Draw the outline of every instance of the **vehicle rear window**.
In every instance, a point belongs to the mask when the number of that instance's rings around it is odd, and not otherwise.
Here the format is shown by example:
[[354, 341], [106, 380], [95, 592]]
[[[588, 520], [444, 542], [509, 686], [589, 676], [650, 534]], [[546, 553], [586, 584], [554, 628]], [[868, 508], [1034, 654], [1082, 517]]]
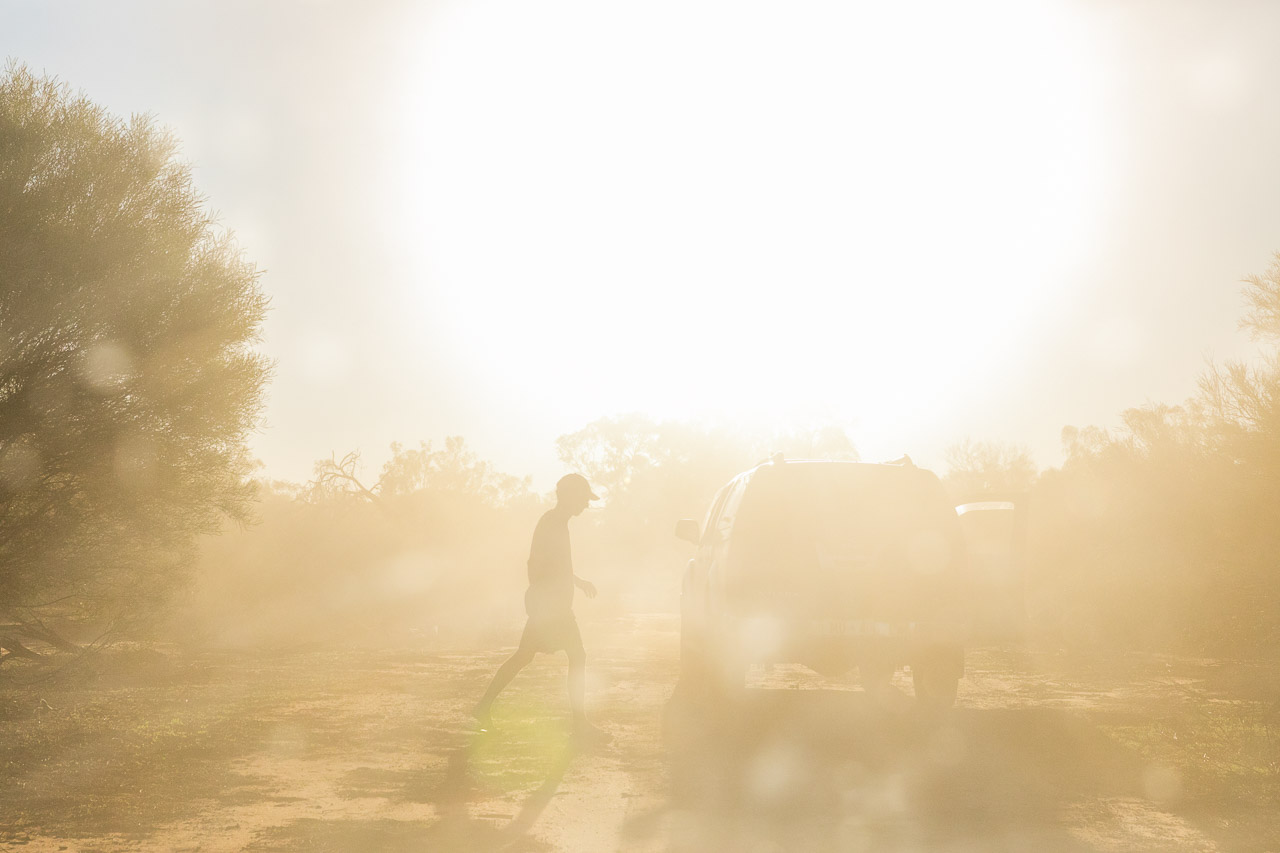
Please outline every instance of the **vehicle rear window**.
[[956, 517], [938, 480], [921, 470], [857, 464], [794, 464], [758, 471], [743, 500], [734, 531], [734, 547], [747, 559], [795, 565], [799, 560], [852, 567], [905, 560], [946, 560]]

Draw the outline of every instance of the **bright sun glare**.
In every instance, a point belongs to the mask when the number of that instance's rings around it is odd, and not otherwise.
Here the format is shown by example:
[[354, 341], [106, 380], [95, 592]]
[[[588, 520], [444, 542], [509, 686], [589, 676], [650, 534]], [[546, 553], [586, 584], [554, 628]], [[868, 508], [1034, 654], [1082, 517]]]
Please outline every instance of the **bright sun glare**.
[[1068, 265], [1087, 248], [1099, 184], [1099, 130], [1081, 27], [1061, 7], [1015, 2], [902, 4], [686, 2], [619, 4], [566, 0], [548, 3], [472, 2], [437, 7], [421, 27], [415, 67], [406, 72], [404, 148], [389, 163], [403, 186], [402, 241], [413, 248], [423, 312], [449, 333], [459, 364], [482, 387], [577, 418], [637, 409], [662, 417], [719, 416], [757, 420], [800, 415], [845, 419], [864, 429], [903, 428], [980, 386], [1048, 311]]

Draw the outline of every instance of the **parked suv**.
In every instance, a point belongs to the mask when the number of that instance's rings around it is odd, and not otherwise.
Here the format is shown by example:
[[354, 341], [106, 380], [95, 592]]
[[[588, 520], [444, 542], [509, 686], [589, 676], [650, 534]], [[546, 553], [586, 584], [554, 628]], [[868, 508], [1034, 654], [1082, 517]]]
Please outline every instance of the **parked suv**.
[[797, 662], [826, 675], [837, 675], [857, 666], [867, 691], [885, 691], [896, 669], [909, 665], [918, 702], [933, 709], [952, 706], [963, 669], [963, 645], [968, 629], [965, 549], [957, 515], [936, 475], [906, 460], [889, 464], [783, 460], [779, 457], [736, 476], [717, 493], [701, 529], [695, 520], [680, 520], [675, 534], [698, 546], [682, 584], [681, 677], [684, 688], [722, 693], [742, 686], [748, 665], [754, 662]]

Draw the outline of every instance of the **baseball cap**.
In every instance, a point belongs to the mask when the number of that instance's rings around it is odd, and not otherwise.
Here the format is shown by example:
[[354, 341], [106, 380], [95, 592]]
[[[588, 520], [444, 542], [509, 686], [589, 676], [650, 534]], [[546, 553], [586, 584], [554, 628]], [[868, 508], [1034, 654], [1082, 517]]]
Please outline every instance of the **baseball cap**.
[[583, 495], [591, 500], [599, 500], [598, 496], [592, 491], [585, 477], [575, 472], [564, 476], [556, 483], [556, 493], [558, 497]]

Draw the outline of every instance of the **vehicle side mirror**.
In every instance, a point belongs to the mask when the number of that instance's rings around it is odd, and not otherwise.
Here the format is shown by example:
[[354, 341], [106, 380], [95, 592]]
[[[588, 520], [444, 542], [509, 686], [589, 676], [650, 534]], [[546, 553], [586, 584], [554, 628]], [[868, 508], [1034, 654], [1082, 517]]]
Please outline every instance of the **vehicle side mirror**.
[[675, 530], [675, 536], [680, 539], [696, 545], [700, 544], [701, 536], [699, 525], [697, 521], [692, 519], [681, 519], [676, 523]]

